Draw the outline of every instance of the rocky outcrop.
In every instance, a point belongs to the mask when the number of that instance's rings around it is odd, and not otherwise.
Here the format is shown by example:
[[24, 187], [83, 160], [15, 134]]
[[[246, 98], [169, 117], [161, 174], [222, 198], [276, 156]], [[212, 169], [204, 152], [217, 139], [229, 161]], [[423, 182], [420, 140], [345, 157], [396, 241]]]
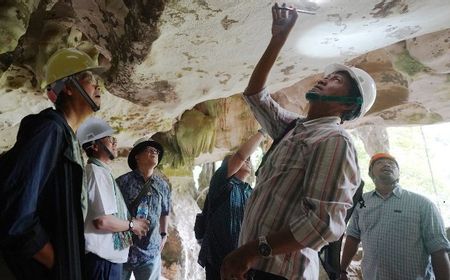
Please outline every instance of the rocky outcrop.
[[[199, 191], [192, 186], [192, 169], [194, 165], [206, 164], [223, 159], [224, 155], [234, 150], [259, 128], [241, 96], [253, 69], [270, 38], [271, 15], [270, 11], [271, 1], [217, 1], [118, 0], [102, 1], [72, 0], [52, 0], [14, 1], [0, 1], [0, 154], [10, 148], [14, 142], [20, 121], [27, 114], [37, 112], [51, 105], [43, 92], [47, 59], [60, 47], [76, 47], [86, 52], [108, 70], [104, 75], [105, 89], [101, 109], [96, 115], [108, 121], [118, 133], [121, 159], [112, 166], [116, 176], [126, 171], [125, 157], [135, 140], [143, 136], [150, 136], [162, 142], [166, 150], [162, 167], [174, 186], [173, 222], [171, 226], [171, 246], [166, 249], [167, 276], [191, 279], [200, 271], [194, 260], [198, 249], [191, 230], [193, 221], [186, 218], [196, 216]], [[377, 0], [359, 1], [337, 0], [333, 1], [297, 1], [298, 8], [316, 11], [316, 16], [302, 15], [277, 60], [268, 82], [268, 88], [283, 107], [301, 114], [308, 110], [304, 94], [322, 74], [323, 67], [332, 62], [339, 62], [363, 68], [375, 78], [378, 89], [377, 101], [365, 118], [344, 124], [362, 139], [369, 154], [389, 148], [385, 126], [427, 124], [450, 121], [450, 23], [448, 19], [450, 2], [446, 0], [414, 1], [385, 1]], [[201, 186], [206, 187], [212, 170], [210, 166]]]

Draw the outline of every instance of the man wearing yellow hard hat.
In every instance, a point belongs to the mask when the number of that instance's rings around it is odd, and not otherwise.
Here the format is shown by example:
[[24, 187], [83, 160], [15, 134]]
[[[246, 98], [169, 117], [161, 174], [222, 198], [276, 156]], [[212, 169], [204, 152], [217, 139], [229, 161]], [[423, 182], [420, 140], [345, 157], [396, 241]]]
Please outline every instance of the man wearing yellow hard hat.
[[53, 54], [47, 63], [46, 74], [47, 93], [55, 108], [48, 108], [36, 114], [27, 115], [21, 122], [15, 145], [0, 158], [0, 206], [0, 244], [6, 263], [17, 279], [84, 279], [84, 269], [83, 208], [79, 200], [86, 195], [82, 193], [83, 165], [80, 148], [75, 133], [82, 122], [100, 107], [101, 97], [95, 74], [100, 69], [87, 53], [74, 49], [61, 49]]

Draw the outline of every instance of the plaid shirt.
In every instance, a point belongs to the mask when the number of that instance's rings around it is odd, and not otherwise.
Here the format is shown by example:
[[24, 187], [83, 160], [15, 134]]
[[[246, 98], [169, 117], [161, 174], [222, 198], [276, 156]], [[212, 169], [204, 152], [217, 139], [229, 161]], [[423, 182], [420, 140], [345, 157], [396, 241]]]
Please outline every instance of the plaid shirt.
[[443, 249], [450, 251], [450, 247], [439, 211], [433, 203], [423, 196], [404, 190], [398, 185], [390, 197], [384, 199], [374, 190], [363, 195], [366, 207], [362, 208], [356, 207], [347, 230], [347, 234], [361, 240], [364, 253], [362, 268], [364, 279], [377, 279], [381, 280], [400, 279], [434, 279], [430, 259], [430, 254]]
[[[299, 119], [295, 127], [285, 135], [261, 167], [254, 190], [246, 206], [240, 239], [240, 245], [256, 239], [260, 236], [267, 235], [289, 228], [296, 240], [306, 248], [301, 250], [260, 260], [254, 268], [291, 279], [318, 279], [319, 269], [318, 251], [325, 245], [340, 238], [344, 231], [346, 211], [352, 206], [352, 198], [361, 180], [357, 163], [356, 152], [349, 134], [339, 124], [341, 120], [337, 117], [326, 117], [309, 121]], [[256, 118], [274, 139], [282, 135], [288, 124], [299, 116], [280, 107], [265, 90], [258, 94], [245, 97]]]

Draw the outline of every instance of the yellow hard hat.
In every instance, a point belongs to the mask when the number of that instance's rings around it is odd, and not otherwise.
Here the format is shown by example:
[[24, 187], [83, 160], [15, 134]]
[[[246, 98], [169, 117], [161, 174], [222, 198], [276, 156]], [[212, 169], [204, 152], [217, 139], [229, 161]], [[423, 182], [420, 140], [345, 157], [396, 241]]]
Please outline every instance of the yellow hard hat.
[[50, 57], [47, 63], [45, 77], [45, 82], [47, 86], [59, 80], [64, 78], [87, 70], [95, 72], [101, 72], [104, 68], [98, 66], [90, 56], [84, 52], [73, 48], [65, 48], [57, 51]]

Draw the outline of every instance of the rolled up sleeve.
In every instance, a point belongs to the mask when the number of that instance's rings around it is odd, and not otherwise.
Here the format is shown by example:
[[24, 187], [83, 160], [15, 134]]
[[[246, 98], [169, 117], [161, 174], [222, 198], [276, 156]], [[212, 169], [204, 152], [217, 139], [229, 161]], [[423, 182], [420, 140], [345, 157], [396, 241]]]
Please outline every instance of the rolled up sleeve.
[[255, 117], [261, 126], [267, 131], [270, 136], [274, 139], [278, 138], [285, 130], [288, 124], [295, 119], [299, 118], [300, 116], [283, 108], [276, 102], [272, 98], [265, 87], [262, 91], [257, 94], [251, 95], [244, 95], [244, 97]]
[[358, 239], [361, 239], [361, 231], [359, 227], [359, 209], [357, 208], [356, 207], [350, 219], [349, 224], [346, 230], [346, 235], [351, 236]]
[[450, 253], [450, 247], [449, 240], [447, 239], [443, 221], [438, 209], [435, 204], [429, 201], [421, 212], [421, 220], [423, 221], [421, 226], [422, 234], [425, 246], [427, 253], [431, 254], [440, 250], [444, 250]]

